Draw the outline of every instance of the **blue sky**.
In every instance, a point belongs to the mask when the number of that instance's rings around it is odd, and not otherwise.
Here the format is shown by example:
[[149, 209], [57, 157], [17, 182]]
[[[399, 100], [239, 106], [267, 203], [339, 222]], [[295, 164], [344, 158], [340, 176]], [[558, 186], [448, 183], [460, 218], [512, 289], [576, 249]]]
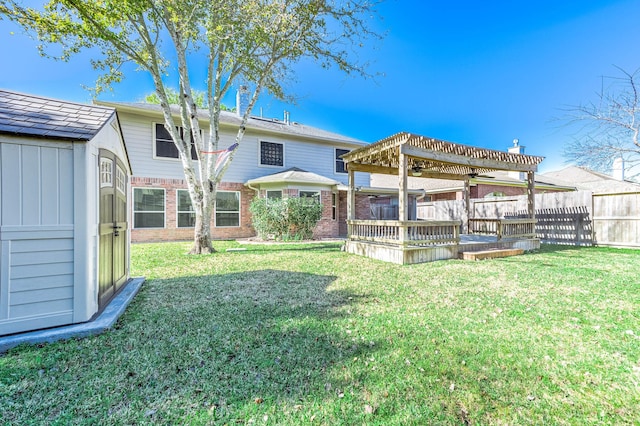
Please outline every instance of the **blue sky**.
[[[387, 34], [384, 40], [367, 47], [360, 53], [360, 59], [373, 62], [369, 70], [383, 74], [374, 80], [346, 77], [335, 70], [326, 71], [310, 63], [300, 64], [290, 91], [299, 98], [297, 105], [284, 105], [267, 97], [262, 98], [254, 113], [261, 107], [265, 116], [281, 118], [284, 109], [289, 110], [293, 120], [371, 142], [401, 131], [407, 131], [459, 143], [496, 149], [506, 149], [517, 137], [528, 153], [547, 157], [539, 169], [543, 172], [564, 167], [563, 146], [572, 136], [572, 130], [555, 119], [563, 115], [563, 108], [593, 99], [601, 83], [601, 76], [616, 75], [615, 65], [632, 72], [640, 66], [640, 54], [637, 47], [640, 36], [640, 2], [636, 0], [530, 1], [433, 1], [387, 0], [379, 9], [382, 19], [375, 27]], [[90, 95], [82, 86], [92, 86], [96, 73], [90, 68], [90, 52], [79, 55], [66, 64], [38, 57], [34, 42], [12, 23], [0, 20], [0, 57], [4, 58], [0, 73], [0, 88], [75, 101], [90, 102]], [[103, 100], [137, 101], [153, 90], [150, 77], [131, 68], [124, 83], [115, 86], [113, 92], [100, 96]]]

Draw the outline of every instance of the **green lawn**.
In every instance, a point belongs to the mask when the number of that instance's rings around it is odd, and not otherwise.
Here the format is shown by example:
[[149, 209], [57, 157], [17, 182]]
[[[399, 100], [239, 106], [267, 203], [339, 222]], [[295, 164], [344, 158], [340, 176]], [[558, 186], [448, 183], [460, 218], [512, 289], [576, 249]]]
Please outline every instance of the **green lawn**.
[[219, 253], [200, 257], [186, 255], [189, 244], [153, 244], [132, 246], [132, 275], [145, 275], [148, 280], [115, 329], [96, 337], [34, 347], [21, 346], [0, 357], [0, 422], [8, 424], [344, 424], [415, 425], [434, 424], [640, 424], [640, 251], [546, 246], [539, 253], [478, 262], [451, 260], [403, 267], [346, 254], [335, 244], [246, 245], [247, 251], [224, 252], [238, 243], [216, 243]]

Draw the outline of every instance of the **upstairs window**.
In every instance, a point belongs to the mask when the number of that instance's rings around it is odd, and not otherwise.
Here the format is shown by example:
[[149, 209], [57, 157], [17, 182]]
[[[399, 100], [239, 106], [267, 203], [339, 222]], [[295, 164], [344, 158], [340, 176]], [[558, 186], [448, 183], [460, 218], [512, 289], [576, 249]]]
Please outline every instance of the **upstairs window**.
[[340, 149], [336, 148], [335, 151], [335, 172], [338, 173], [347, 173], [347, 172], [344, 161], [341, 157], [341, 156], [350, 152], [350, 150], [344, 149]]
[[273, 166], [284, 166], [284, 145], [280, 143], [261, 141], [260, 144], [260, 165]]
[[[171, 158], [178, 159], [179, 155], [178, 150], [174, 143], [170, 133], [167, 130], [163, 124], [157, 123], [155, 125], [155, 156], [162, 158]], [[190, 138], [191, 148], [191, 156], [193, 160], [198, 160], [194, 143], [192, 137]], [[184, 136], [184, 129], [181, 127], [177, 127], [182, 138]]]

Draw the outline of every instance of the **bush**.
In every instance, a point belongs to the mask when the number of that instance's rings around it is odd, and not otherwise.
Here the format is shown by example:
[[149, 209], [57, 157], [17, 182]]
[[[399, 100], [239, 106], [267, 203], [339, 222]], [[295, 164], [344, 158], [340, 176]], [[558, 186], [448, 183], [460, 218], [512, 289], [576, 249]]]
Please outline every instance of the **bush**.
[[263, 239], [273, 239], [285, 241], [311, 239], [313, 235], [313, 230], [322, 216], [322, 205], [309, 199], [293, 197], [278, 200], [270, 199], [267, 203], [267, 199], [255, 197], [250, 206], [253, 225], [259, 237]]

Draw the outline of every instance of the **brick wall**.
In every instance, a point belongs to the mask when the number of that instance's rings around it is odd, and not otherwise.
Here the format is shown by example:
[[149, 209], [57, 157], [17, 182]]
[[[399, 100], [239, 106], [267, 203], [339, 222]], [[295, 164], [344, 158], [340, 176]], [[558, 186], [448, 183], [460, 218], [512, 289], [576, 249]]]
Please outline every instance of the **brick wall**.
[[[131, 234], [131, 242], [177, 241], [192, 240], [194, 233], [194, 228], [177, 228], [177, 189], [187, 189], [186, 181], [178, 179], [144, 178], [131, 177], [131, 188], [137, 188], [144, 187], [165, 189], [165, 228], [154, 228], [132, 229]], [[211, 225], [213, 239], [225, 239], [244, 238], [254, 236], [255, 232], [251, 225], [251, 217], [248, 207], [256, 192], [248, 188], [241, 183], [234, 183], [224, 182], [219, 185], [219, 191], [240, 191], [241, 200], [240, 207], [240, 227], [214, 227], [214, 216]], [[130, 211], [130, 222], [133, 228], [133, 205]]]

